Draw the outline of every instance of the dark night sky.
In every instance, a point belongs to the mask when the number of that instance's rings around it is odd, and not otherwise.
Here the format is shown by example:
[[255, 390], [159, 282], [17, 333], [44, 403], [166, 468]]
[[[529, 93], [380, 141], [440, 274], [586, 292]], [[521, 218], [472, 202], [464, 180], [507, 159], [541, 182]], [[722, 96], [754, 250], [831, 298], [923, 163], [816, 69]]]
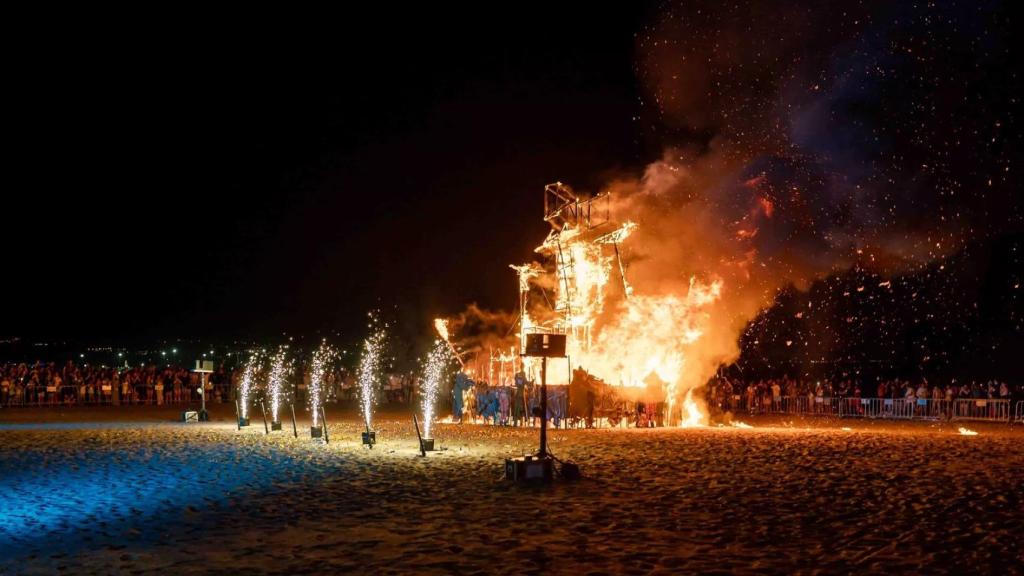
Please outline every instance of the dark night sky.
[[[397, 305], [402, 322], [422, 325], [438, 314], [455, 314], [472, 301], [488, 308], [514, 308], [516, 284], [507, 264], [527, 259], [548, 228], [541, 219], [542, 185], [559, 179], [591, 192], [619, 174], [637, 175], [669, 146], [701, 149], [722, 138], [755, 157], [759, 146], [819, 162], [852, 181], [878, 185], [889, 230], [939, 207], [966, 230], [984, 268], [963, 266], [976, 280], [958, 294], [979, 294], [1019, 315], [1020, 294], [1006, 290], [1020, 275], [1019, 82], [1009, 48], [1010, 12], [1004, 3], [897, 4], [880, 2], [807, 8], [780, 2], [734, 5], [664, 2], [599, 8], [592, 4], [346, 8], [334, 14], [88, 14], [24, 18], [6, 77], [8, 161], [3, 211], [5, 269], [0, 337], [137, 340], [191, 336], [269, 336], [285, 331], [339, 330], [360, 335], [366, 310]], [[918, 282], [936, 298], [957, 282]], [[1007, 314], [994, 312], [972, 334], [988, 332]], [[779, 87], [795, 80], [807, 83], [807, 94], [792, 95]], [[1020, 317], [997, 327], [1019, 339]], [[987, 193], [975, 189], [994, 174]], [[776, 135], [788, 121], [788, 139]]]
[[290, 21], [269, 16], [226, 18], [204, 25], [187, 18], [125, 29], [111, 22], [82, 28], [77, 22], [47, 29], [45, 38], [28, 47], [17, 72], [20, 110], [15, 116], [17, 185], [9, 185], [7, 260], [12, 266], [5, 288], [3, 333], [14, 335], [123, 338], [203, 334], [224, 335], [357, 327], [369, 307], [398, 305], [414, 317], [457, 312], [473, 300], [490, 307], [514, 305], [516, 280], [506, 264], [525, 259], [546, 226], [541, 219], [541, 186], [559, 178], [583, 187], [599, 186], [606, 171], [643, 164], [635, 123], [634, 33], [643, 10], [516, 7], [490, 12], [432, 6], [419, 12], [387, 6]]

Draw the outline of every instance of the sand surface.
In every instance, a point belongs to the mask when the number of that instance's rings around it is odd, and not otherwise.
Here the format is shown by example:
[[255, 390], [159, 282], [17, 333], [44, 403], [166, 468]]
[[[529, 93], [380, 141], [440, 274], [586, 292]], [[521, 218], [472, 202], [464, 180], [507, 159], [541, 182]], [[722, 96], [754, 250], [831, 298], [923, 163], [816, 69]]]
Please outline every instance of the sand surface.
[[551, 433], [552, 452], [582, 465], [585, 480], [548, 486], [518, 486], [501, 480], [503, 458], [535, 450], [537, 430], [439, 425], [435, 434], [443, 450], [419, 457], [410, 419], [402, 413], [382, 413], [377, 425], [381, 442], [373, 451], [361, 447], [354, 413], [332, 417], [329, 445], [310, 441], [307, 422], [300, 422], [300, 439], [287, 432], [264, 435], [261, 420], [239, 433], [225, 410], [216, 411], [214, 421], [204, 425], [172, 423], [173, 410], [108, 408], [88, 410], [0, 410], [0, 574], [336, 574], [496, 574], [800, 573], [826, 572], [1021, 573], [1024, 551], [1024, 430], [968, 424], [979, 436], [961, 436], [952, 425], [825, 421], [747, 420], [754, 429], [714, 428], [679, 430], [570, 430]]

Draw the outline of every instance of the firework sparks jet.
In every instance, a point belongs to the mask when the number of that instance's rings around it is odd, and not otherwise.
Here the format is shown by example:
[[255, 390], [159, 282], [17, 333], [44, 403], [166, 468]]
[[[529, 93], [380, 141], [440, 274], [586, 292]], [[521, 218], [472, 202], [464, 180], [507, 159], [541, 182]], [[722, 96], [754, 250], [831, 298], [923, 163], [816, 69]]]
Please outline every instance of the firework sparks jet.
[[432, 439], [431, 432], [433, 420], [435, 416], [435, 404], [440, 386], [447, 373], [448, 364], [451, 358], [448, 343], [438, 338], [424, 361], [423, 371], [422, 409], [424, 426], [424, 437]]
[[256, 381], [263, 363], [263, 352], [258, 350], [251, 354], [244, 367], [242, 375], [239, 384], [239, 390], [240, 410], [241, 418], [248, 419], [249, 399], [256, 385]]
[[336, 356], [336, 351], [323, 340], [320, 347], [313, 354], [310, 369], [309, 396], [309, 409], [312, 414], [312, 427], [319, 427], [319, 411], [323, 401], [325, 379], [331, 364]]
[[287, 358], [287, 347], [282, 345], [271, 359], [270, 371], [268, 379], [267, 393], [270, 399], [272, 419], [273, 422], [280, 422], [279, 413], [285, 391], [285, 382], [291, 371], [291, 367]]
[[372, 414], [375, 401], [375, 394], [376, 388], [381, 379], [381, 370], [383, 366], [384, 346], [386, 338], [386, 331], [387, 325], [382, 323], [374, 313], [369, 314], [370, 322], [368, 326], [370, 333], [363, 341], [362, 354], [357, 373], [358, 383], [360, 391], [360, 406], [367, 430], [372, 429]]

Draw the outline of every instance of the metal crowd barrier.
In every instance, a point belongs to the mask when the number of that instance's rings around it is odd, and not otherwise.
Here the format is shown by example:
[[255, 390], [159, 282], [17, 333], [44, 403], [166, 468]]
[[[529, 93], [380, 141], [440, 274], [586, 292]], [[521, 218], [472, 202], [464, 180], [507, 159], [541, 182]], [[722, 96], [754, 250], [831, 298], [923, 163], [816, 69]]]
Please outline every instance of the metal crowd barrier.
[[1024, 401], [1017, 401], [1015, 409], [1014, 422], [1019, 422], [1024, 423]]
[[834, 397], [815, 396], [813, 400], [812, 411], [813, 414], [821, 416], [839, 416], [839, 410], [840, 398]]
[[[34, 407], [90, 405], [110, 405], [115, 403], [115, 392], [112, 385], [60, 386], [29, 385], [25, 386], [12, 386], [0, 392], [0, 405], [8, 407]], [[120, 405], [188, 405], [199, 401], [199, 396], [191, 386], [184, 386], [176, 393], [168, 387], [161, 391], [155, 387], [129, 386], [127, 395], [122, 390], [118, 390], [116, 403]]]
[[972, 420], [1006, 422], [1010, 422], [1010, 400], [994, 399], [960, 399], [955, 401], [954, 407], [953, 418], [959, 420]]
[[960, 399], [956, 400], [921, 398], [875, 398], [808, 396], [788, 396], [777, 398], [755, 397], [752, 403], [745, 394], [736, 394], [722, 399], [717, 403], [722, 411], [743, 412], [754, 414], [776, 414], [851, 418], [925, 420], [974, 420], [1000, 422], [1024, 422], [1024, 401], [1017, 402], [1012, 408], [1008, 399]]
[[839, 405], [841, 417], [885, 418], [890, 419], [961, 420], [974, 420], [1000, 422], [1010, 422], [1010, 405], [1008, 400], [994, 399], [961, 399], [955, 400], [914, 398], [842, 398]]
[[106, 387], [92, 386], [55, 386], [30, 385], [22, 387], [11, 387], [0, 399], [5, 406], [29, 406], [38, 407], [83, 404], [94, 405], [110, 403], [110, 394]]
[[929, 399], [921, 398], [917, 399], [899, 398], [840, 398], [839, 403], [839, 417], [848, 417], [878, 418], [899, 419], [924, 419], [933, 420], [948, 419], [952, 416], [950, 400], [942, 399]]
[[806, 414], [810, 412], [811, 399], [806, 396], [784, 396], [779, 398], [773, 398], [769, 409], [769, 413], [776, 414]]

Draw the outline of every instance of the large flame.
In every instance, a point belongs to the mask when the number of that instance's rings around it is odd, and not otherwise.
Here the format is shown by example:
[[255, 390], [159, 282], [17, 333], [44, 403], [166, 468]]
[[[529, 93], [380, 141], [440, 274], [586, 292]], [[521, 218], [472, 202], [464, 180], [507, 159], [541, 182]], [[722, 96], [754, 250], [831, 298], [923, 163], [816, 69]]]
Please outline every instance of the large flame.
[[686, 395], [683, 404], [684, 414], [679, 426], [684, 428], [699, 427], [706, 424], [706, 417], [692, 397], [692, 389], [686, 391]]
[[[523, 334], [538, 328], [568, 334], [566, 368], [581, 367], [610, 384], [623, 387], [652, 389], [655, 396], [663, 396], [666, 402], [665, 421], [667, 425], [695, 426], [706, 423], [706, 418], [691, 393], [692, 389], [703, 384], [707, 377], [704, 369], [688, 371], [687, 358], [708, 328], [710, 316], [706, 308], [720, 297], [724, 281], [717, 279], [704, 281], [692, 276], [684, 292], [659, 294], [636, 293], [626, 279], [619, 246], [639, 227], [633, 221], [596, 236], [588, 225], [566, 223], [559, 229], [553, 230], [536, 251], [554, 259], [554, 279], [550, 282], [555, 297], [549, 320], [537, 322], [523, 306], [520, 319]], [[526, 267], [512, 267], [519, 272], [522, 293]], [[556, 366], [549, 368], [549, 374], [569, 374]], [[675, 409], [684, 394], [682, 412]]]

